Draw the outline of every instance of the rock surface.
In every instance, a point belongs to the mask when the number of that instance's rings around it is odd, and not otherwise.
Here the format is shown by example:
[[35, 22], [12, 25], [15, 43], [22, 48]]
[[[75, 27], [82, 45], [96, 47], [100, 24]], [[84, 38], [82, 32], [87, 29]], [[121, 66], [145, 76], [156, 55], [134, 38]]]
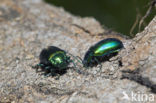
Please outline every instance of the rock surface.
[[[145, 28], [143, 32], [137, 34], [135, 38], [131, 39], [128, 39], [118, 33], [103, 29], [101, 25], [93, 18], [86, 18], [76, 17], [68, 13], [61, 8], [49, 5], [40, 0], [1, 0], [0, 7], [0, 102], [23, 103], [23, 102], [38, 103], [48, 103], [52, 102], [59, 103], [145, 103], [155, 103], [156, 101], [156, 37], [156, 17], [151, 21], [149, 25]], [[94, 44], [100, 40], [109, 37], [119, 38], [124, 44], [125, 48], [116, 56], [107, 61], [102, 63], [102, 70], [98, 73], [99, 67], [90, 68], [87, 70], [91, 75], [78, 74], [75, 70], [69, 69], [66, 74], [62, 75], [58, 80], [54, 77], [45, 77], [39, 73], [36, 73], [32, 66], [39, 62], [38, 57], [42, 49], [52, 45], [57, 46], [67, 51], [76, 56], [83, 57], [90, 46]], [[146, 95], [148, 96], [147, 100], [141, 101], [139, 95]], [[129, 100], [123, 98], [124, 94], [125, 93], [129, 96]], [[132, 93], [136, 93], [137, 95], [135, 99], [132, 98]], [[77, 65], [80, 69], [84, 69], [81, 64]], [[122, 63], [122, 66], [118, 65]]]

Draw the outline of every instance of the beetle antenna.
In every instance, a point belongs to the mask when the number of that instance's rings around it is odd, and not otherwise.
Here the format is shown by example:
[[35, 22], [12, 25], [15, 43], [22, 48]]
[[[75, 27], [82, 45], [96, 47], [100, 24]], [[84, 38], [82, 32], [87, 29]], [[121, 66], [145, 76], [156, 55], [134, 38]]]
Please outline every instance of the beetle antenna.
[[40, 72], [37, 70], [41, 67], [44, 67], [44, 64], [39, 63], [39, 64], [34, 65], [36, 66], [30, 66], [34, 69], [36, 69], [36, 72]]
[[33, 65], [32, 68], [36, 68], [43, 67], [45, 65], [40, 63], [38, 65], [37, 63], [34, 67]]
[[82, 60], [79, 56], [75, 56], [68, 52], [67, 53], [75, 59], [81, 64], [82, 64]]
[[74, 65], [74, 69], [77, 73], [85, 75], [90, 75], [86, 72], [85, 72], [82, 70], [76, 67], [76, 63], [72, 60], [71, 61], [73, 64]]

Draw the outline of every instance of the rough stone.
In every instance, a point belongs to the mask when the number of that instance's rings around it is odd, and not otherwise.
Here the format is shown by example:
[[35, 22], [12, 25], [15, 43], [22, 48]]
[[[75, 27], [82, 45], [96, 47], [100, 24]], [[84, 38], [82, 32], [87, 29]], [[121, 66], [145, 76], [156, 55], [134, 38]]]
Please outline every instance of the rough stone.
[[[144, 101], [150, 103], [156, 103], [156, 48], [156, 16], [142, 32], [137, 34], [135, 38], [130, 39], [118, 33], [102, 28], [99, 22], [92, 18], [83, 18], [74, 16], [67, 12], [62, 8], [56, 7], [52, 5], [49, 5], [40, 0], [1, 0], [0, 7], [0, 102], [4, 102], [21, 103], [25, 102], [36, 103], [48, 103], [52, 102], [59, 103], [126, 103], [138, 103], [138, 101], [127, 100], [123, 99], [123, 92], [131, 96], [131, 93], [150, 94], [154, 96], [154, 101]], [[69, 69], [66, 74], [62, 75], [58, 80], [54, 77], [45, 77], [39, 73], [36, 73], [32, 66], [38, 63], [39, 61], [38, 57], [42, 49], [52, 45], [57, 46], [67, 51], [76, 56], [83, 57], [90, 46], [94, 44], [100, 40], [109, 37], [119, 38], [124, 44], [124, 49], [116, 56], [110, 59], [112, 61], [103, 62], [101, 72], [97, 72], [99, 67], [90, 68], [86, 71], [95, 75], [88, 75], [78, 74], [76, 71]], [[119, 58], [121, 58], [122, 66], [119, 66]], [[84, 69], [80, 63], [79, 65], [79, 69]]]

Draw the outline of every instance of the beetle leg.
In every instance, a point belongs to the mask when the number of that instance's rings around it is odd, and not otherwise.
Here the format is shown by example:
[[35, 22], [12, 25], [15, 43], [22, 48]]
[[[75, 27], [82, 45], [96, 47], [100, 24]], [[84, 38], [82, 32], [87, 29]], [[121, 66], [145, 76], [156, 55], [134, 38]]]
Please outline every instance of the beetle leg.
[[51, 76], [53, 74], [50, 73], [46, 74], [45, 72], [44, 76], [47, 77]]
[[48, 70], [52, 67], [51, 66], [47, 66], [43, 69]]
[[52, 76], [56, 76], [57, 74], [55, 69], [50, 69], [50, 73]]
[[102, 64], [95, 58], [95, 60], [100, 66], [100, 70], [97, 72], [100, 72], [102, 68]]
[[60, 76], [59, 73], [57, 76], [56, 74], [55, 80], [59, 80]]

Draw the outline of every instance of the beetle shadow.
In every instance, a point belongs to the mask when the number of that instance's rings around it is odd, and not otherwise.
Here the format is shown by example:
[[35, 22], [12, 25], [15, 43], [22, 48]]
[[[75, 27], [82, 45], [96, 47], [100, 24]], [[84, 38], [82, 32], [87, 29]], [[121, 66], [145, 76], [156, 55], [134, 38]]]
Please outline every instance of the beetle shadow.
[[114, 53], [112, 53], [108, 55], [101, 57], [102, 56], [98, 57], [93, 57], [93, 61], [92, 61], [91, 65], [88, 66], [93, 67], [94, 67], [103, 62], [109, 61], [110, 59], [111, 58], [119, 54], [116, 52]]
[[[42, 70], [36, 72], [42, 72], [42, 76], [43, 75], [47, 77], [52, 76], [50, 77], [61, 76], [67, 73], [67, 70], [70, 68], [64, 68], [63, 70], [59, 70], [61, 69], [54, 67], [50, 67], [52, 68], [47, 69], [44, 67], [39, 68]], [[54, 71], [51, 71], [52, 70]]]

